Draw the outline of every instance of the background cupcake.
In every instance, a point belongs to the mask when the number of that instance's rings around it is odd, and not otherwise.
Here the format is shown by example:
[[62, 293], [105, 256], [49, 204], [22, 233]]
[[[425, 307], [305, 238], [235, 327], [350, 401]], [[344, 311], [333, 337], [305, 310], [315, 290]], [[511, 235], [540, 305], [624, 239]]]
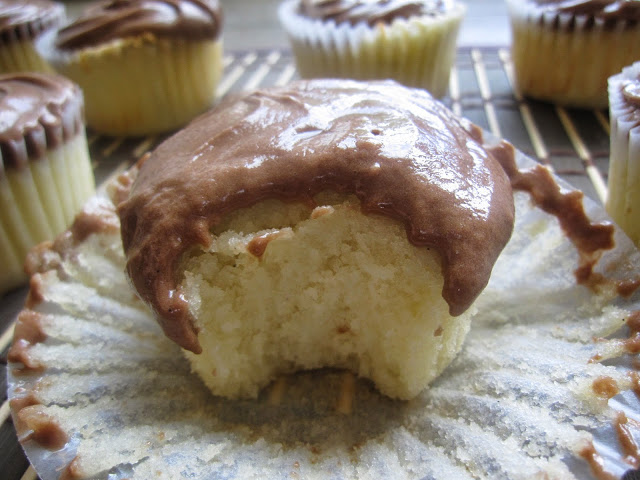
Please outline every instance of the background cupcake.
[[48, 64], [38, 53], [34, 47], [34, 43], [40, 35], [51, 29], [62, 25], [65, 19], [65, 7], [60, 3], [47, 0], [0, 0], [0, 74], [4, 73], [24, 71], [41, 71], [48, 72], [53, 70]]
[[590, 0], [507, 0], [512, 30], [512, 54], [517, 84], [522, 93], [536, 99], [583, 108], [607, 108], [607, 78], [617, 73], [625, 66], [640, 58], [640, 1], [608, 0], [596, 1]]
[[290, 40], [298, 69], [303, 78], [330, 77], [351, 78], [364, 80], [392, 78], [406, 85], [425, 88], [435, 96], [443, 96], [446, 92], [451, 67], [455, 58], [456, 41], [460, 23], [466, 10], [465, 6], [455, 1], [403, 0], [286, 0], [279, 9], [279, 18]]
[[630, 237], [636, 245], [640, 247], [640, 61], [625, 68], [618, 74], [609, 78], [610, 126], [610, 165], [609, 169], [607, 209], [610, 215]]
[[45, 39], [39, 46], [57, 70], [80, 85], [85, 95], [87, 124], [92, 128], [103, 133], [115, 135], [143, 135], [166, 131], [179, 127], [209, 107], [215, 99], [215, 91], [222, 69], [222, 44], [220, 39], [222, 20], [222, 13], [217, 0], [115, 0], [92, 4], [74, 22]]
[[68, 227], [79, 208], [94, 191], [94, 180], [89, 158], [83, 120], [83, 98], [80, 89], [67, 79], [54, 74], [25, 73], [0, 76], [0, 158], [2, 165], [0, 172], [0, 279], [0, 294], [26, 281], [23, 264], [27, 251], [36, 244], [54, 237]]

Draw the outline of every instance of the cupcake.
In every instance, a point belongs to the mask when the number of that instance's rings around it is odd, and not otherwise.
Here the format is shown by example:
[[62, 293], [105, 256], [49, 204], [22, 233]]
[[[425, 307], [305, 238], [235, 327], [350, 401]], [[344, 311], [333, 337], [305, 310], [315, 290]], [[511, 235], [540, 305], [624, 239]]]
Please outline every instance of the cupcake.
[[609, 80], [610, 149], [610, 161], [608, 181], [608, 196], [606, 204], [607, 211], [611, 216], [630, 237], [636, 245], [640, 247], [640, 61], [624, 68], [620, 74], [612, 76]]
[[35, 47], [35, 42], [42, 34], [51, 29], [61, 26], [65, 19], [65, 10], [63, 4], [47, 0], [0, 0], [0, 74], [13, 72], [30, 71], [52, 72], [52, 67], [40, 56]]
[[536, 99], [573, 107], [602, 109], [607, 107], [607, 79], [640, 57], [640, 2], [617, 0], [594, 1], [554, 0], [507, 0], [512, 30], [512, 55], [517, 85], [523, 94]]
[[212, 105], [222, 69], [221, 10], [217, 0], [114, 0], [92, 4], [73, 22], [52, 35], [46, 36], [38, 46], [58, 71], [78, 83], [85, 93], [87, 126], [102, 133], [112, 135], [140, 135], [153, 134], [178, 128]]
[[22, 284], [26, 279], [23, 264], [27, 251], [37, 243], [51, 239], [67, 228], [79, 208], [94, 191], [94, 180], [89, 158], [83, 120], [83, 98], [80, 89], [68, 79], [52, 74], [25, 73], [0, 75], [0, 157], [3, 165], [0, 174], [0, 264], [4, 266], [0, 271], [0, 293]]
[[[614, 281], [614, 288], [589, 289], [578, 283], [574, 273], [578, 256], [574, 234], [581, 235], [580, 250], [596, 240], [575, 218], [587, 215], [609, 225], [602, 207], [564, 184], [538, 163], [504, 144], [501, 150], [490, 149], [509, 168], [513, 184], [532, 194], [514, 192], [516, 214], [513, 234], [492, 269], [490, 282], [470, 308], [478, 309], [461, 351], [435, 382], [409, 402], [393, 401], [376, 391], [369, 382], [339, 370], [325, 369], [280, 377], [255, 399], [229, 399], [211, 394], [172, 341], [163, 334], [151, 311], [134, 295], [127, 275], [117, 208], [129, 188], [135, 169], [113, 180], [87, 203], [67, 232], [31, 251], [28, 267], [33, 276], [24, 309], [18, 315], [12, 345], [7, 353], [7, 401], [18, 438], [40, 479], [236, 479], [333, 478], [347, 480], [374, 479], [539, 479], [633, 478], [637, 424], [633, 412], [640, 379], [634, 368], [640, 331], [640, 290], [630, 297], [618, 298], [616, 286], [636, 282], [640, 275], [640, 252], [616, 230], [614, 248], [591, 262]], [[237, 179], [263, 174], [277, 149], [294, 148], [302, 162], [316, 153], [295, 148], [316, 143], [340, 153], [345, 165], [365, 172], [369, 156], [382, 157], [370, 166], [388, 179], [386, 157], [396, 150], [401, 157], [420, 157], [425, 137], [436, 142], [457, 131], [459, 142], [436, 160], [449, 161], [467, 147], [479, 162], [484, 155], [477, 130], [443, 112], [420, 92], [412, 104], [399, 88], [372, 87], [348, 103], [335, 83], [314, 83], [301, 104], [300, 85], [257, 93], [205, 121], [213, 127], [245, 114], [258, 128], [269, 104], [277, 109], [269, 118], [284, 125], [282, 132], [244, 168], [237, 168]], [[397, 258], [397, 242], [408, 236], [404, 228], [391, 239], [388, 230], [362, 232], [360, 221], [393, 220], [395, 204], [387, 203], [386, 215], [362, 214], [354, 194], [343, 210], [332, 193], [317, 201], [315, 217], [338, 228], [340, 216], [357, 223], [358, 243], [336, 242], [321, 270], [313, 272], [318, 290], [323, 280], [318, 274], [350, 269], [336, 260], [356, 247], [363, 255], [351, 271], [370, 271], [370, 278], [383, 278], [407, 259]], [[227, 130], [193, 158], [196, 166], [224, 141], [225, 156], [246, 155], [266, 144], [274, 128], [266, 130], [257, 147], [233, 138], [255, 140], [261, 131], [248, 125], [242, 131]], [[279, 237], [264, 235], [253, 241], [249, 258], [245, 242], [218, 241], [218, 251], [232, 247], [231, 255], [266, 264]], [[407, 326], [394, 310], [382, 335], [372, 327], [362, 331], [341, 324], [335, 335], [344, 345], [358, 335], [380, 340]], [[367, 251], [372, 232], [393, 242], [393, 251], [385, 245], [386, 265], [373, 265]], [[454, 193], [480, 208], [489, 190], [474, 192], [456, 189], [456, 175], [441, 177]], [[258, 340], [251, 327], [268, 312], [269, 298], [262, 309], [242, 323], [245, 343]], [[256, 301], [271, 284], [265, 274], [254, 279], [256, 287], [235, 305]], [[407, 128], [427, 104], [434, 111], [422, 128]], [[210, 273], [230, 276], [247, 265], [240, 259]], [[237, 210], [215, 228], [230, 230], [244, 215]], [[381, 109], [375, 94], [381, 89], [393, 94], [393, 103]], [[372, 303], [391, 293], [371, 286], [366, 298]], [[156, 221], [175, 222], [175, 210], [159, 209]], [[195, 194], [178, 176], [167, 187]], [[569, 203], [551, 216], [541, 209], [558, 204], [562, 197]], [[400, 114], [385, 125], [371, 125], [398, 108]], [[307, 247], [303, 262], [316, 262], [318, 251]], [[287, 292], [296, 296], [311, 278], [304, 278]], [[434, 339], [447, 343], [445, 327], [431, 332]], [[231, 321], [224, 326], [224, 336], [240, 334]], [[358, 284], [350, 280], [336, 295], [346, 295]], [[266, 336], [286, 328], [288, 317], [284, 317]], [[355, 113], [359, 107], [374, 113], [370, 121]], [[313, 328], [335, 327], [333, 316]], [[143, 163], [137, 183], [152, 173]], [[289, 348], [289, 343], [266, 344], [265, 349]], [[310, 355], [323, 345], [321, 337], [309, 347]], [[346, 117], [332, 116], [340, 101]], [[196, 143], [205, 132], [189, 128]], [[262, 226], [246, 225], [247, 237]], [[166, 238], [165, 246], [172, 249], [176, 236]], [[395, 190], [415, 190], [413, 181]], [[211, 368], [224, 375], [223, 361]], [[331, 182], [319, 169], [317, 181]], [[137, 219], [127, 216], [129, 232]], [[571, 222], [571, 230], [562, 227], [562, 218]], [[394, 351], [374, 351], [385, 358]], [[255, 220], [268, 220], [255, 210]], [[328, 234], [318, 227], [321, 242]], [[406, 350], [405, 357], [424, 352]], [[272, 173], [285, 172], [275, 163]], [[201, 230], [208, 235], [204, 216]], [[218, 279], [210, 278], [212, 292]], [[305, 109], [316, 110], [307, 119]], [[487, 251], [477, 249], [478, 260]], [[402, 113], [411, 104], [410, 116]]]
[[[175, 344], [163, 335], [151, 312], [133, 294], [126, 277], [118, 217], [114, 205], [100, 189], [62, 236], [31, 251], [30, 270], [34, 274], [25, 308], [18, 315], [13, 342], [7, 354], [7, 395], [17, 436], [40, 479], [258, 479], [315, 478], [359, 479], [550, 479], [627, 478], [637, 428], [631, 408], [637, 402], [638, 376], [629, 366], [637, 356], [637, 337], [640, 332], [640, 291], [627, 301], [583, 289], [573, 276], [576, 249], [553, 215], [546, 215], [524, 194], [515, 197], [516, 221], [511, 239], [492, 270], [491, 280], [474, 304], [478, 311], [459, 355], [431, 386], [410, 402], [393, 401], [374, 390], [369, 382], [340, 371], [325, 369], [281, 377], [255, 399], [237, 400], [211, 395]], [[629, 242], [616, 242], [616, 248], [601, 260], [601, 270], [622, 280], [640, 276], [640, 252]], [[533, 160], [517, 153], [519, 169], [539, 168]], [[584, 198], [589, 214], [604, 218], [601, 206]], [[556, 192], [544, 188], [535, 192], [553, 203]], [[389, 333], [402, 326], [394, 316]], [[562, 215], [583, 206], [578, 201]], [[389, 252], [389, 263], [399, 261]]]
[[437, 97], [443, 96], [447, 90], [450, 71], [455, 59], [456, 40], [460, 24], [467, 8], [459, 2], [448, 0], [284, 0], [279, 9], [279, 18], [288, 35], [300, 74], [303, 78], [325, 77], [352, 78], [362, 80], [390, 78], [409, 86], [424, 88]]
[[183, 348], [192, 365], [214, 394], [229, 397], [253, 397], [279, 374], [324, 367], [345, 368], [371, 380], [381, 392], [393, 398], [408, 399], [418, 395], [449, 363], [461, 348], [474, 311], [473, 302], [488, 282], [493, 264], [513, 231], [514, 207], [510, 181], [491, 151], [484, 149], [480, 129], [458, 118], [423, 90], [408, 88], [391, 81], [370, 83], [333, 79], [316, 79], [265, 89], [225, 103], [202, 116], [162, 144], [145, 159], [127, 197], [118, 207], [128, 274], [139, 296], [153, 309], [166, 335]]

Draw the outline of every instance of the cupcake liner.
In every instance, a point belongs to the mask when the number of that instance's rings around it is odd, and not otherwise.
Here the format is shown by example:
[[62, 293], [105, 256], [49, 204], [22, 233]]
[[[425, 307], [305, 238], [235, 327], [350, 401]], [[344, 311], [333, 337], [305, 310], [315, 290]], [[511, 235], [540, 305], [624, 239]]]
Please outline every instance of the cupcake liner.
[[607, 108], [607, 79], [640, 56], [640, 28], [629, 28], [623, 20], [614, 25], [585, 15], [574, 16], [569, 14], [546, 11], [534, 4], [527, 4], [521, 0], [508, 0], [508, 4], [512, 33], [512, 55], [517, 86], [522, 93], [533, 98], [579, 108]]
[[28, 41], [16, 41], [8, 44], [0, 45], [0, 73], [28, 71], [52, 73], [54, 69], [39, 55], [32, 42]]
[[610, 163], [608, 179], [608, 195], [606, 207], [612, 217], [631, 238], [639, 246], [640, 244], [640, 108], [624, 98], [622, 90], [627, 83], [632, 82], [640, 83], [640, 62], [636, 62], [609, 79], [608, 87], [610, 106]]
[[296, 12], [297, 0], [288, 0], [279, 7], [279, 18], [288, 35], [300, 75], [307, 78], [324, 77], [352, 78], [363, 80], [392, 78], [406, 85], [425, 88], [439, 98], [446, 93], [450, 71], [454, 60], [458, 29], [467, 8], [463, 5], [457, 4], [445, 14], [434, 17], [428, 16], [394, 20], [390, 25], [378, 24], [371, 26], [364, 23], [353, 25], [346, 23], [337, 24], [332, 20], [324, 22], [320, 20], [306, 18]]
[[0, 275], [0, 293], [23, 283], [27, 279], [23, 266], [26, 255], [30, 248], [43, 241], [52, 239], [69, 226], [77, 212], [95, 190], [93, 177], [85, 135], [83, 130], [75, 138], [55, 149], [49, 151], [44, 158], [29, 162], [25, 169], [15, 170], [5, 170], [4, 176], [0, 181], [0, 199], [4, 209], [0, 214], [0, 264], [9, 266]]
[[[229, 400], [212, 396], [190, 369], [179, 348], [163, 335], [151, 312], [133, 295], [124, 274], [124, 260], [118, 231], [96, 234], [60, 254], [60, 265], [36, 275], [41, 301], [19, 317], [38, 316], [44, 340], [30, 343], [24, 360], [32, 363], [32, 369], [11, 359], [8, 366], [9, 397], [18, 434], [40, 478], [144, 479], [153, 478], [392, 478], [407, 479], [548, 478], [587, 479], [601, 476], [588, 463], [616, 479], [631, 468], [616, 434], [626, 415], [635, 433], [640, 403], [631, 390], [637, 389], [637, 371], [632, 365], [635, 355], [625, 353], [625, 319], [640, 306], [638, 293], [626, 300], [577, 285], [573, 273], [579, 257], [554, 218], [533, 207], [527, 195], [517, 193], [515, 233], [495, 266], [491, 281], [477, 302], [478, 312], [461, 353], [429, 389], [410, 402], [393, 401], [377, 393], [370, 384], [336, 371], [306, 372], [280, 379], [255, 400]], [[640, 254], [623, 234], [616, 232], [616, 248], [604, 254], [597, 268], [615, 278], [637, 277]], [[66, 434], [62, 448], [48, 449], [34, 439], [33, 430], [43, 423]], [[608, 219], [600, 207], [585, 198], [587, 214], [597, 222]], [[536, 163], [519, 153], [519, 168], [530, 168]], [[613, 385], [620, 393], [604, 394], [598, 384]]]
[[163, 132], [180, 127], [212, 105], [216, 97], [216, 88], [222, 73], [222, 41], [181, 41], [152, 38], [133, 38], [115, 41], [105, 45], [69, 54], [53, 50], [53, 36], [48, 36], [39, 43], [38, 48], [52, 63], [57, 71], [70, 78], [82, 87], [85, 99], [87, 124], [93, 129], [109, 135], [143, 135]]

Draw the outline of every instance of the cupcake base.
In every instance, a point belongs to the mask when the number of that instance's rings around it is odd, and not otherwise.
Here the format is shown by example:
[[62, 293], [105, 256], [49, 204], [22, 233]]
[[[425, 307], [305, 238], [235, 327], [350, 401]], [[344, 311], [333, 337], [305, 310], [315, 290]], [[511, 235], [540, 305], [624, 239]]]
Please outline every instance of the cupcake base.
[[365, 24], [336, 24], [332, 21], [326, 22], [306, 18], [296, 12], [297, 2], [290, 1], [282, 4], [279, 11], [280, 20], [288, 35], [300, 75], [304, 78], [327, 77], [366, 80], [390, 78], [409, 86], [427, 89], [434, 96], [441, 97], [446, 93], [451, 68], [455, 59], [456, 40], [460, 24], [466, 11], [464, 5], [455, 5], [451, 11], [436, 17], [427, 16], [396, 20], [389, 25], [381, 24], [371, 27]]
[[142, 37], [134, 39], [122, 40], [101, 47], [82, 51], [55, 63], [56, 69], [79, 84], [84, 91], [87, 125], [97, 131], [111, 135], [143, 135], [163, 132], [178, 128], [212, 105], [216, 95], [215, 91], [222, 72], [222, 41], [189, 42], [158, 39], [154, 37]]
[[26, 255], [30, 248], [43, 241], [52, 239], [67, 228], [82, 205], [95, 191], [93, 172], [91, 168], [84, 130], [72, 140], [57, 148], [48, 152], [44, 158], [28, 163], [28, 167], [22, 170], [6, 170], [4, 177], [0, 181], [0, 198], [3, 208], [0, 212], [0, 265], [4, 265], [0, 272], [0, 294], [24, 283], [27, 278], [23, 266]]
[[195, 253], [183, 264], [185, 279], [181, 287], [198, 327], [202, 354], [185, 352], [193, 367], [214, 394], [229, 397], [256, 397], [265, 386], [282, 374], [325, 367], [349, 369], [359, 376], [370, 379], [378, 389], [391, 398], [412, 399], [438, 376], [460, 351], [476, 309], [472, 307], [459, 316], [452, 316], [442, 294], [444, 280], [440, 256], [436, 251], [414, 246], [407, 241], [404, 225], [381, 215], [364, 215], [357, 199], [321, 194], [316, 200], [319, 207], [268, 200], [234, 213], [225, 225], [220, 227], [209, 251]]
[[602, 109], [607, 108], [607, 78], [638, 58], [640, 54], [640, 29], [605, 28], [601, 25], [581, 25], [581, 22], [568, 16], [554, 21], [545, 17], [537, 18], [534, 13], [516, 11], [517, 6], [510, 5], [510, 16], [513, 40], [511, 52], [517, 86], [522, 94], [535, 99], [572, 107]]

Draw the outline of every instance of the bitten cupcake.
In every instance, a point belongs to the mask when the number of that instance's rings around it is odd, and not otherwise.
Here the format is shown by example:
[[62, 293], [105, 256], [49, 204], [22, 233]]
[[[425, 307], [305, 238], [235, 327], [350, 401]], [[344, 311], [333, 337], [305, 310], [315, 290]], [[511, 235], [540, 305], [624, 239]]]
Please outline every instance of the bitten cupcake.
[[159, 133], [179, 127], [211, 106], [215, 99], [216, 89], [222, 70], [222, 44], [221, 40], [222, 14], [218, 0], [113, 0], [90, 5], [77, 20], [44, 39], [39, 46], [57, 70], [80, 85], [85, 95], [87, 124], [94, 130], [111, 135], [141, 135]]
[[491, 149], [485, 149], [480, 128], [458, 118], [423, 90], [408, 88], [391, 81], [370, 83], [333, 79], [316, 79], [260, 90], [235, 101], [229, 101], [203, 115], [161, 145], [144, 160], [127, 199], [118, 206], [128, 274], [140, 297], [151, 307], [168, 337], [184, 348], [193, 368], [216, 395], [251, 398], [278, 375], [323, 367], [346, 368], [371, 381], [387, 396], [404, 399], [413, 398], [438, 376], [461, 349], [474, 310], [474, 301], [487, 284], [494, 263], [512, 233], [514, 218], [513, 196], [508, 177]]
[[0, 0], [0, 74], [13, 72], [30, 71], [53, 72], [51, 66], [43, 59], [34, 46], [37, 39], [48, 30], [61, 26], [65, 19], [65, 9], [63, 4], [47, 0]]
[[610, 163], [608, 181], [608, 196], [606, 206], [607, 210], [612, 217], [630, 237], [636, 245], [640, 247], [640, 61], [626, 67], [618, 74], [609, 78], [610, 148]]
[[94, 191], [94, 178], [90, 163], [83, 121], [83, 98], [80, 89], [66, 78], [54, 74], [25, 73], [0, 76], [0, 157], [2, 164], [0, 176], [0, 292], [4, 292], [26, 281], [23, 264], [27, 251], [37, 243], [53, 238], [69, 226], [78, 209]]
[[467, 9], [461, 2], [447, 0], [287, 0], [279, 7], [279, 18], [288, 35], [300, 74], [303, 78], [322, 77], [354, 78], [362, 80], [390, 78], [409, 86], [425, 88], [436, 97], [442, 97], [446, 92], [451, 68], [455, 59], [456, 40], [460, 24]]
[[512, 30], [512, 55], [517, 85], [523, 94], [536, 99], [579, 108], [607, 108], [607, 79], [640, 58], [640, 2], [619, 0], [507, 0]]

